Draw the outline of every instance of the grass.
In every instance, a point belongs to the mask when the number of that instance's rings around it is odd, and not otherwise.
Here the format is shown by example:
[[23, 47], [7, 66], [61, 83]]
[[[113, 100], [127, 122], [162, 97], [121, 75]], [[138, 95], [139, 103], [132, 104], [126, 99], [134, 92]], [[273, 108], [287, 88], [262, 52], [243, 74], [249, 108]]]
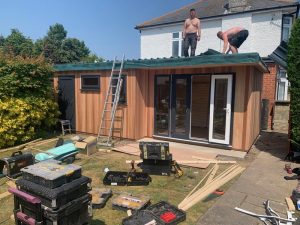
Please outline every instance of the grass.
[[[151, 197], [151, 204], [163, 200], [167, 201], [174, 205], [178, 205], [208, 171], [212, 166], [212, 165], [205, 170], [201, 169], [187, 167], [183, 169], [185, 174], [180, 178], [175, 178], [174, 175], [169, 177], [159, 176], [152, 176], [152, 181], [149, 186], [131, 187], [109, 186], [115, 194], [122, 192], [145, 195]], [[115, 171], [130, 171], [130, 165], [126, 164], [124, 160], [133, 159], [139, 159], [136, 157], [127, 155], [111, 151], [111, 152], [102, 151], [95, 154], [91, 157], [79, 154], [75, 163], [82, 166], [83, 175], [87, 176], [92, 178], [92, 186], [99, 188], [104, 187], [102, 181], [105, 175], [104, 171], [105, 167]], [[106, 204], [105, 208], [93, 210], [93, 219], [91, 223], [93, 225], [118, 225], [122, 224], [122, 219], [126, 218], [127, 216], [126, 212], [111, 209], [111, 198]], [[214, 204], [218, 197], [210, 195], [206, 200], [199, 203], [187, 211], [187, 217], [186, 221], [181, 223], [183, 225], [195, 225], [199, 217], [202, 215]], [[13, 209], [13, 198], [11, 196], [4, 199], [0, 200], [0, 224], [2, 225], [14, 224], [14, 220], [9, 219]], [[7, 178], [2, 178], [0, 181], [0, 194], [6, 191], [8, 187], [6, 184]], [[0, 152], [0, 158], [11, 155], [11, 152]], [[220, 165], [219, 173], [225, 170], [230, 165]], [[44, 146], [39, 146], [40, 149], [47, 149], [53, 146], [49, 144]], [[225, 190], [229, 188], [233, 181], [231, 181], [222, 188]]]

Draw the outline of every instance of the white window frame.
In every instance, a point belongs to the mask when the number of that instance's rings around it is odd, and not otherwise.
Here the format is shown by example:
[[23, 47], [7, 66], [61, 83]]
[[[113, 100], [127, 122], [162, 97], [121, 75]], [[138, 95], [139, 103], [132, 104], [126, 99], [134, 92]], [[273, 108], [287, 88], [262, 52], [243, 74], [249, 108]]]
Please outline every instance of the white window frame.
[[[183, 53], [182, 50], [182, 32], [178, 32], [180, 31], [176, 32], [172, 32], [172, 55], [170, 56], [175, 57], [181, 57]], [[173, 56], [173, 42], [176, 42], [174, 41], [178, 41], [179, 46], [178, 47], [178, 56]], [[178, 38], [173, 38], [173, 35], [176, 34], [178, 33]]]
[[[287, 73], [287, 71], [283, 69], [279, 69], [278, 72], [277, 76], [276, 89], [276, 100], [279, 101], [288, 101], [288, 94], [289, 82], [287, 78]], [[283, 97], [281, 98], [279, 98], [279, 92], [278, 94], [279, 88], [279, 83], [284, 83], [284, 87], [285, 89], [283, 95]], [[285, 73], [286, 75], [284, 78], [281, 78], [280, 74], [282, 73]]]
[[[286, 43], [289, 39], [291, 34], [291, 32], [293, 21], [293, 17], [288, 15], [283, 15], [282, 20], [282, 38], [281, 36], [282, 41], [286, 41]], [[284, 40], [283, 37], [283, 30], [284, 28], [288, 28], [289, 32], [288, 36], [288, 40]], [[289, 19], [289, 24], [284, 24], [284, 19]]]

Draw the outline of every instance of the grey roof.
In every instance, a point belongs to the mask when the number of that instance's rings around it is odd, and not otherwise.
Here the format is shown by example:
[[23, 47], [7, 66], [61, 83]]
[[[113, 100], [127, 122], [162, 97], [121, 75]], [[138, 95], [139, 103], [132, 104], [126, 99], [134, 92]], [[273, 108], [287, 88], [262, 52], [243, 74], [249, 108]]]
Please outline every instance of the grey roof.
[[280, 44], [269, 57], [273, 60], [279, 65], [285, 69], [287, 69], [287, 52], [288, 46], [286, 42], [282, 41]]
[[[228, 5], [228, 0], [199, 0], [196, 2], [181, 8], [175, 11], [153, 19], [145, 22], [136, 26], [136, 29], [141, 29], [143, 28], [175, 23], [178, 22], [183, 22], [189, 15], [189, 9], [194, 8], [196, 9], [198, 17], [201, 19], [214, 17], [218, 17], [233, 14], [231, 13], [225, 13], [226, 9]], [[296, 6], [299, 4], [296, 0], [248, 0], [247, 12], [252, 11], [264, 10], [269, 9]]]

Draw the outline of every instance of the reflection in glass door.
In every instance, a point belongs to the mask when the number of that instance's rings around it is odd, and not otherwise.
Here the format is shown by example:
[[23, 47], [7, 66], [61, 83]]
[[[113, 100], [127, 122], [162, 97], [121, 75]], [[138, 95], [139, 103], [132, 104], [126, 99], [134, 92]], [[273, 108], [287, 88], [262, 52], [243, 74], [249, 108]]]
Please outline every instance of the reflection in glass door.
[[232, 75], [213, 75], [211, 82], [211, 89], [210, 112], [210, 118], [209, 137], [209, 141], [212, 142], [224, 144], [229, 144], [230, 136], [230, 130], [231, 112], [232, 90]]
[[171, 136], [177, 138], [182, 138], [186, 139], [189, 138], [190, 124], [190, 95], [191, 80], [190, 76], [183, 76], [177, 75], [172, 77], [172, 94], [171, 109], [172, 107], [171, 114]]
[[155, 134], [166, 136], [170, 135], [169, 134], [169, 116], [170, 88], [170, 76], [157, 76], [156, 79], [155, 94], [156, 92], [155, 105]]

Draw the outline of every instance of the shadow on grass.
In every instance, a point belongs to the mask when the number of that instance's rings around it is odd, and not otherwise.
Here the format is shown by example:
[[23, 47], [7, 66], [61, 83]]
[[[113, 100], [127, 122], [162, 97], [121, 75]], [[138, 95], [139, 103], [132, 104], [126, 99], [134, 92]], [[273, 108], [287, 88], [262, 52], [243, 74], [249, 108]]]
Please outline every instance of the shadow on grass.
[[97, 219], [93, 219], [91, 222], [91, 225], [106, 225], [105, 222], [104, 222], [101, 220]]

